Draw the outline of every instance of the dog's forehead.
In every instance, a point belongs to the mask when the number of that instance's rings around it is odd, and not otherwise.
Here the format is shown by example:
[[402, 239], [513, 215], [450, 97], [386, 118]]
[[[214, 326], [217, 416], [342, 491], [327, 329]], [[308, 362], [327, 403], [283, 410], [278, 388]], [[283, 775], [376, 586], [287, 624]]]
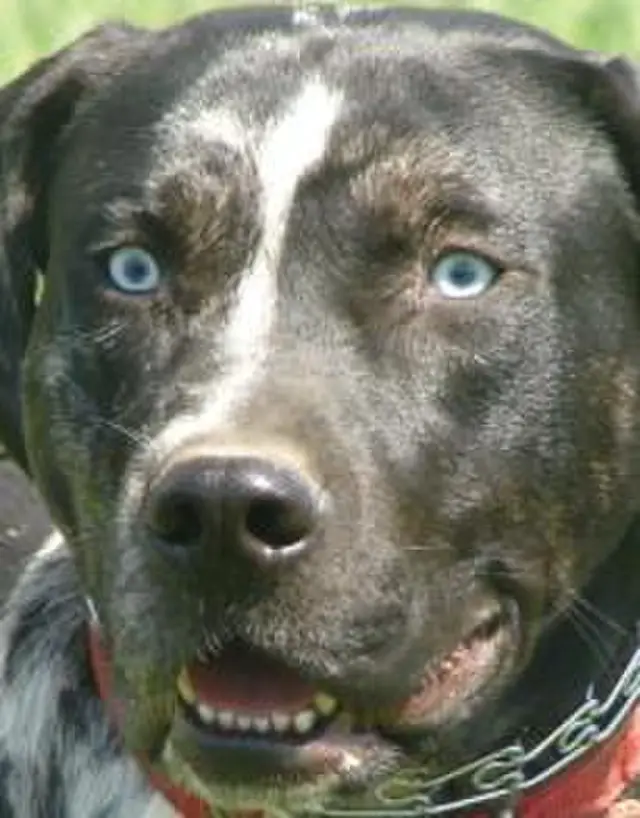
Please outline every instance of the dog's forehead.
[[[200, 63], [200, 72], [191, 84], [167, 100], [158, 125], [153, 131], [159, 159], [190, 150], [205, 137], [240, 149], [255, 148], [310, 84], [324, 87], [328, 95], [339, 95], [344, 102], [335, 113], [333, 131], [377, 129], [377, 149], [380, 153], [380, 134], [425, 136], [483, 150], [482, 142], [506, 135], [504, 149], [511, 150], [514, 131], [520, 130], [520, 141], [531, 141], [533, 128], [571, 117], [561, 88], [554, 87], [553, 70], [547, 83], [543, 75], [527, 76], [528, 68], [519, 62], [519, 53], [530, 51], [554, 53], [544, 39], [536, 40], [530, 32], [509, 31], [509, 38], [462, 27], [445, 33], [426, 21], [362, 27], [355, 25], [325, 26], [315, 25], [291, 31], [271, 31], [241, 40]], [[182, 49], [167, 70], [180, 72], [180, 65], [199, 58]], [[302, 115], [298, 118], [301, 140], [311, 133], [315, 123], [310, 107], [307, 122]], [[496, 125], [507, 122], [509, 127], [500, 133]]]
[[[464, 31], [440, 44], [436, 32], [427, 26], [411, 25], [393, 29], [340, 27], [336, 29], [317, 27], [301, 32], [271, 32], [242, 41], [235, 47], [230, 47], [203, 64], [201, 72], [191, 87], [168, 101], [157, 132], [168, 138], [160, 147], [172, 148], [170, 140], [191, 134], [201, 136], [205, 132], [224, 141], [237, 142], [242, 132], [250, 132], [254, 139], [271, 126], [311, 80], [342, 93], [350, 105], [342, 108], [341, 119], [353, 116], [364, 109], [375, 113], [377, 118], [404, 129], [412, 102], [418, 106], [431, 97], [431, 117], [435, 108], [448, 109], [449, 115], [459, 107], [461, 91], [469, 101], [492, 93], [471, 80], [476, 59], [477, 34]], [[487, 77], [484, 85], [500, 86], [498, 74]], [[181, 51], [177, 64], [190, 61], [190, 54]], [[311, 118], [308, 125], [309, 132], [314, 124]]]
[[[343, 103], [335, 114], [333, 132], [349, 123], [361, 131], [383, 124], [388, 133], [442, 134], [461, 142], [473, 125], [476, 144], [485, 125], [509, 117], [522, 126], [523, 138], [538, 106], [536, 82], [527, 89], [528, 98], [522, 106], [522, 66], [509, 65], [509, 52], [519, 48], [550, 49], [542, 36], [491, 21], [498, 33], [461, 14], [446, 20], [445, 29], [438, 25], [439, 15], [425, 12], [422, 20], [387, 20], [364, 25], [347, 15], [340, 23], [322, 24], [314, 16], [308, 25], [277, 24], [258, 33], [239, 32], [221, 39], [215, 30], [195, 41], [183, 34], [154, 44], [103, 92], [82, 123], [83, 155], [95, 146], [103, 161], [86, 163], [87, 168], [106, 167], [112, 154], [120, 168], [132, 161], [132, 180], [149, 171], [145, 180], [153, 183], [152, 172], [166, 169], [169, 160], [194, 152], [207, 143], [221, 142], [235, 149], [255, 148], [310, 84], [324, 87], [328, 95], [341, 95]], [[301, 140], [312, 131], [316, 120], [298, 117]], [[206, 29], [205, 21], [195, 29]], [[491, 66], [485, 61], [490, 51]]]
[[[576, 147], [590, 138], [553, 97], [554, 88], [541, 88], [537, 77], [528, 84], [517, 64], [509, 66], [509, 49], [504, 46], [504, 71], [487, 69], [486, 48], [494, 59], [496, 42], [463, 30], [440, 42], [440, 31], [413, 24], [390, 29], [312, 28], [301, 33], [269, 33], [242, 42], [205, 66], [196, 82], [184, 94], [174, 97], [153, 129], [151, 183], [160, 188], [164, 180], [184, 174], [198, 180], [204, 155], [219, 153], [235, 175], [238, 168], [237, 157], [244, 158], [244, 173], [258, 177], [260, 189], [291, 200], [299, 183], [322, 166], [332, 170], [374, 164], [391, 180], [404, 182], [409, 174], [416, 189], [448, 174], [496, 201], [496, 206], [513, 215], [523, 206], [530, 191], [540, 190], [541, 180], [567, 177], [567, 184], [554, 187], [553, 196], [573, 193], [575, 185], [568, 182], [582, 177], [581, 158], [589, 152], [565, 149], [569, 141]], [[540, 150], [540, 132], [544, 137], [544, 150]]]
[[[440, 179], [460, 181], [475, 198], [492, 199], [499, 216], [523, 229], [548, 211], [541, 189], [564, 209], [583, 194], [584, 181], [593, 179], [599, 165], [591, 160], [607, 145], [576, 107], [565, 99], [556, 74], [528, 76], [519, 58], [520, 50], [534, 49], [534, 35], [512, 33], [509, 40], [462, 27], [446, 34], [436, 27], [412, 22], [389, 26], [313, 25], [235, 37], [221, 46], [212, 38], [196, 49], [187, 41], [178, 43], [135, 64], [101, 96], [75, 131], [81, 150], [68, 152], [69, 184], [61, 180], [67, 236], [76, 232], [77, 211], [97, 213], [115, 199], [126, 198], [176, 213], [175, 222], [184, 225], [192, 210], [199, 227], [204, 208], [234, 201], [254, 223], [255, 202], [267, 194], [271, 213], [286, 217], [305, 177], [322, 172], [347, 181], [352, 170], [374, 164], [402, 199], [407, 181], [414, 191], [438, 191]], [[423, 198], [413, 196], [396, 204], [424, 208]], [[554, 51], [541, 39], [538, 51]], [[220, 213], [219, 226], [227, 223], [226, 213]], [[186, 203], [179, 213], [171, 202]]]
[[[153, 129], [153, 169], [158, 179], [187, 168], [197, 152], [223, 146], [228, 156], [243, 155], [261, 170], [261, 178], [272, 167], [271, 180], [297, 163], [302, 175], [330, 150], [334, 160], [341, 156], [353, 161], [356, 144], [363, 160], [383, 153], [402, 136], [402, 155], [407, 156], [407, 137], [413, 139], [416, 152], [424, 148], [426, 137], [434, 154], [446, 152], [453, 158], [469, 132], [470, 122], [477, 121], [473, 142], [479, 147], [484, 123], [496, 123], [501, 94], [506, 96], [501, 106], [526, 116], [528, 107], [534, 109], [536, 100], [528, 99], [526, 107], [509, 98], [508, 83], [496, 71], [479, 84], [473, 78], [477, 35], [462, 31], [444, 46], [438, 42], [438, 33], [427, 26], [411, 25], [388, 30], [314, 27], [302, 33], [269, 32], [228, 49], [207, 64], [190, 88], [170, 99]], [[275, 162], [274, 145], [281, 147], [280, 158], [285, 164]], [[319, 151], [318, 140], [325, 144]]]

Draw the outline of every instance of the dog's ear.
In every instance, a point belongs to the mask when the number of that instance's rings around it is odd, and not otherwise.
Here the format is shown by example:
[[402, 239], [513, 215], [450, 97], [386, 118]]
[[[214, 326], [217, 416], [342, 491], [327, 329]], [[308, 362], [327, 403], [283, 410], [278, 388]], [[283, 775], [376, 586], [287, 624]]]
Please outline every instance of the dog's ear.
[[524, 46], [517, 44], [514, 49], [527, 75], [539, 78], [546, 85], [567, 93], [569, 103], [577, 104], [588, 113], [590, 123], [595, 126], [598, 132], [608, 138], [618, 157], [625, 174], [627, 182], [640, 210], [640, 64], [625, 57], [592, 51]]
[[640, 64], [635, 63], [625, 57], [589, 53], [586, 60], [596, 73], [596, 80], [591, 89], [590, 101], [592, 108], [597, 114], [605, 132], [610, 135], [626, 174], [628, 184], [638, 203], [640, 203]]
[[0, 440], [19, 464], [27, 470], [21, 419], [21, 368], [35, 307], [37, 275], [45, 271], [48, 253], [46, 232], [48, 188], [55, 170], [59, 146], [66, 130], [72, 123], [80, 107], [94, 92], [112, 79], [142, 46], [149, 33], [129, 26], [109, 24], [91, 31], [67, 48], [40, 62], [0, 91]]

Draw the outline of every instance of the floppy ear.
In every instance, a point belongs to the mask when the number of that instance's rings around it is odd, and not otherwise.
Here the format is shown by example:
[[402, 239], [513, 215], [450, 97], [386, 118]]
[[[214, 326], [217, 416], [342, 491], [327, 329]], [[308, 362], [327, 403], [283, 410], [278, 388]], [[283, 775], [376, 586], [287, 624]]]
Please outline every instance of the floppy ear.
[[640, 65], [622, 56], [614, 56], [590, 53], [587, 59], [597, 72], [597, 80], [592, 90], [591, 103], [594, 109], [599, 115], [605, 132], [609, 134], [616, 149], [621, 163], [626, 172], [628, 184], [637, 201], [640, 202]]
[[28, 72], [0, 90], [0, 440], [23, 469], [28, 469], [21, 424], [21, 368], [35, 307], [36, 276], [46, 269], [48, 251], [46, 234], [48, 188], [55, 170], [59, 145], [65, 131], [72, 122], [80, 104], [115, 75], [129, 61], [150, 34], [126, 25], [107, 25], [92, 31], [64, 50], [38, 63]]

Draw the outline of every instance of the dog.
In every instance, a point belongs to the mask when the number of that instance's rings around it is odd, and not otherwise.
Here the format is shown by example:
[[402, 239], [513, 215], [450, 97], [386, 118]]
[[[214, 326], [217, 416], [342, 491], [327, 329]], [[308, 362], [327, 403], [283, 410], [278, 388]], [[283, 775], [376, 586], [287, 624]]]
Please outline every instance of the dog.
[[16, 581], [3, 608], [0, 659], [0, 815], [4, 818], [153, 818], [242, 812], [347, 816], [490, 815], [548, 818], [614, 815], [616, 801], [639, 773], [640, 465], [640, 92], [634, 63], [570, 47], [535, 29], [490, 14], [416, 9], [275, 8], [215, 11], [159, 31], [107, 23], [32, 67], [0, 91], [0, 428], [6, 449], [37, 486], [55, 528]]

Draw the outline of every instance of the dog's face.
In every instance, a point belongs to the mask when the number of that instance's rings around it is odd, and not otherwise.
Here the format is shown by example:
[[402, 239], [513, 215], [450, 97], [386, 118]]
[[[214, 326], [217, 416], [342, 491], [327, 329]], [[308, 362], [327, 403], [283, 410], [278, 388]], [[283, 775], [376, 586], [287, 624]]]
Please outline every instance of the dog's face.
[[[282, 807], [373, 802], [389, 781], [401, 795], [409, 771], [447, 768], [477, 748], [502, 695], [514, 685], [545, 630], [616, 547], [638, 512], [640, 341], [635, 100], [632, 73], [625, 65], [604, 63], [492, 18], [422, 14], [405, 20], [357, 14], [336, 24], [294, 28], [281, 10], [263, 33], [258, 17], [208, 16], [170, 33], [100, 30], [4, 91], [3, 141], [3, 425], [17, 458], [24, 450], [53, 515], [75, 550], [83, 588], [97, 608], [113, 665], [125, 744], [212, 803], [225, 806], [271, 803]], [[44, 292], [32, 321], [34, 268], [44, 271]], [[23, 420], [15, 407], [16, 376], [24, 359]]]

